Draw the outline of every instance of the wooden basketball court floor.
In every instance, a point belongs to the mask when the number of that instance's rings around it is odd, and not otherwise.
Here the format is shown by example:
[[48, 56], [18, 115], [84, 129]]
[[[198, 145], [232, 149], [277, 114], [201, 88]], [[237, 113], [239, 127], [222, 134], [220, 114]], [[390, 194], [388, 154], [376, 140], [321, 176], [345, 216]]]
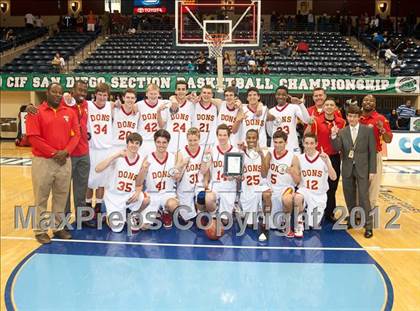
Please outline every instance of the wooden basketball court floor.
[[[73, 309], [100, 309], [125, 310], [136, 300], [140, 309], [233, 310], [239, 308], [255, 310], [420, 310], [420, 162], [385, 162], [382, 190], [380, 196], [380, 228], [375, 230], [373, 238], [365, 239], [362, 231], [337, 232], [325, 227], [319, 232], [308, 232], [302, 241], [273, 237], [267, 246], [259, 245], [253, 231], [240, 238], [228, 231], [220, 241], [212, 242], [195, 230], [180, 232], [175, 229], [144, 233], [129, 237], [125, 233], [115, 234], [87, 229], [74, 233], [74, 240], [69, 242], [55, 241], [51, 245], [41, 247], [34, 239], [32, 231], [14, 228], [14, 206], [27, 207], [33, 203], [31, 181], [30, 148], [16, 148], [12, 142], [1, 142], [1, 308], [26, 310]], [[396, 222], [401, 229], [383, 229], [391, 219], [395, 212], [386, 213], [389, 206], [398, 206], [402, 212]], [[338, 205], [345, 203], [339, 186]], [[370, 266], [377, 267], [372, 270], [365, 270]]]

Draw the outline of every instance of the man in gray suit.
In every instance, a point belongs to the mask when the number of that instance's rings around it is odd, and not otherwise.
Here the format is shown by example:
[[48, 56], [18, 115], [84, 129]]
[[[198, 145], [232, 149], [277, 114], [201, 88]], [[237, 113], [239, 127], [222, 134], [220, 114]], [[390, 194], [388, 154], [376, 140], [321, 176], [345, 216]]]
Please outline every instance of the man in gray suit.
[[[346, 117], [349, 125], [340, 130], [334, 125], [331, 131], [331, 139], [333, 147], [342, 154], [342, 180], [344, 196], [350, 215], [353, 208], [360, 205], [364, 210], [365, 220], [365, 237], [370, 239], [373, 235], [372, 217], [368, 216], [371, 209], [369, 198], [369, 183], [373, 178], [376, 173], [376, 144], [373, 129], [359, 123], [361, 112], [359, 106], [350, 106]], [[357, 192], [358, 194], [359, 202], [357, 202]]]

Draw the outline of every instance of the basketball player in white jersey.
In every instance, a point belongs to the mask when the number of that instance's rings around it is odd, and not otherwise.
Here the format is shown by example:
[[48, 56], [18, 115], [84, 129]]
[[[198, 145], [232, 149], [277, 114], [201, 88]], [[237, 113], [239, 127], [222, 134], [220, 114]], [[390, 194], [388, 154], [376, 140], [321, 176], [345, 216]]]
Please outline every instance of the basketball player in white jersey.
[[[249, 129], [254, 129], [258, 131], [259, 135], [259, 139], [258, 139], [260, 147], [263, 148], [267, 147], [267, 138], [266, 134], [265, 121], [267, 113], [267, 107], [262, 105], [260, 102], [260, 94], [258, 88], [252, 87], [247, 90], [247, 105], [242, 105], [242, 111], [238, 115], [235, 123], [232, 129], [234, 133], [235, 132], [239, 131], [239, 144], [245, 144], [245, 136]], [[261, 113], [257, 109], [262, 109]]]
[[[224, 92], [224, 100], [216, 99], [217, 98], [212, 99], [212, 103], [217, 107], [218, 111], [217, 121], [217, 125], [226, 124], [229, 128], [231, 132], [230, 139], [230, 144], [235, 147], [238, 147], [239, 138], [239, 126], [234, 131], [233, 128], [238, 114], [242, 109], [242, 104], [240, 100], [235, 96], [235, 91], [233, 87], [227, 87]], [[213, 140], [216, 141], [216, 139]]]
[[[220, 213], [225, 212], [232, 213], [235, 201], [237, 188], [237, 182], [235, 178], [223, 176], [224, 160], [224, 154], [228, 152], [238, 152], [238, 149], [234, 148], [229, 142], [230, 130], [226, 124], [222, 124], [217, 127], [216, 133], [217, 137], [217, 142], [210, 150], [211, 159], [203, 170], [205, 174], [205, 185], [208, 190], [205, 194], [205, 210], [211, 214], [215, 214], [216, 210]], [[227, 219], [227, 216], [221, 216], [222, 220]], [[217, 206], [217, 202], [219, 202], [219, 206]]]
[[183, 146], [177, 154], [177, 168], [180, 172], [181, 176], [177, 188], [177, 198], [178, 196], [180, 206], [184, 206], [180, 209], [180, 214], [185, 221], [193, 218], [197, 215], [194, 200], [196, 194], [204, 190], [202, 182], [202, 174], [200, 174], [201, 168], [201, 163], [203, 158], [204, 148], [199, 145], [200, 137], [200, 131], [196, 128], [193, 127], [188, 130], [187, 135], [188, 145]]
[[165, 129], [171, 133], [171, 139], [169, 143], [168, 150], [169, 152], [176, 153], [187, 144], [187, 131], [192, 125], [192, 121], [194, 114], [195, 104], [188, 100], [187, 99], [187, 82], [184, 80], [180, 80], [176, 82], [175, 96], [170, 96], [171, 106], [169, 109], [166, 104], [161, 104], [158, 109], [157, 119], [160, 127]]
[[147, 155], [154, 151], [155, 147], [154, 140], [154, 133], [159, 129], [159, 125], [157, 117], [158, 112], [157, 111], [159, 106], [165, 102], [159, 99], [160, 91], [159, 87], [155, 84], [149, 84], [146, 89], [146, 96], [147, 98], [136, 103], [136, 110], [140, 113], [140, 117], [138, 127], [138, 133], [143, 137], [142, 152]]
[[199, 102], [195, 106], [195, 111], [192, 126], [198, 128], [200, 132], [200, 145], [204, 148], [211, 147], [215, 142], [215, 137], [213, 133], [216, 131], [217, 123], [217, 118], [218, 112], [216, 106], [212, 104], [213, 92], [211, 86], [206, 85], [202, 87], [201, 92], [199, 98]]
[[[281, 211], [288, 217], [290, 217], [293, 207], [293, 199], [296, 185], [300, 182], [298, 167], [298, 158], [294, 153], [286, 149], [287, 140], [288, 138], [287, 133], [279, 130], [273, 134], [273, 147], [270, 148], [264, 160], [265, 164], [263, 168], [267, 169], [267, 182], [272, 191], [272, 216], [270, 222], [270, 227], [275, 230], [280, 225], [284, 226], [286, 219], [279, 219], [278, 216]], [[287, 231], [286, 233], [288, 237], [293, 237], [293, 231]]]
[[307, 133], [304, 137], [303, 143], [304, 149], [304, 153], [298, 156], [299, 160], [298, 167], [301, 179], [294, 199], [295, 205], [299, 211], [298, 222], [295, 226], [295, 237], [303, 237], [304, 226], [302, 216], [300, 213], [306, 210], [307, 219], [304, 219], [311, 228], [319, 224], [323, 216], [327, 201], [327, 192], [329, 187], [328, 182], [328, 177], [332, 180], [336, 180], [337, 176], [329, 158], [323, 151], [319, 152], [316, 150], [317, 144], [317, 138], [315, 134]]
[[176, 163], [174, 153], [169, 153], [167, 149], [170, 139], [170, 135], [168, 131], [161, 129], [154, 134], [155, 147], [155, 151], [146, 156], [141, 169], [138, 179], [137, 184], [145, 184], [147, 193], [150, 197], [150, 203], [148, 207], [141, 212], [142, 220], [142, 224], [150, 225], [156, 217], [159, 209], [162, 209], [162, 221], [165, 228], [172, 228], [172, 215], [179, 204], [175, 190], [175, 180], [180, 178], [179, 173], [173, 173]]
[[89, 153], [91, 165], [89, 173], [88, 186], [86, 197], [87, 206], [92, 206], [93, 189], [96, 189], [95, 194], [96, 203], [95, 204], [95, 214], [99, 213], [102, 202], [104, 193], [104, 188], [108, 179], [108, 170], [106, 169], [98, 173], [95, 170], [97, 164], [107, 158], [112, 147], [112, 104], [108, 100], [110, 90], [108, 84], [102, 83], [95, 88], [95, 101], [88, 101], [88, 121], [87, 128], [90, 136], [89, 143]]
[[115, 107], [113, 111], [113, 147], [116, 152], [122, 149], [126, 146], [127, 137], [132, 133], [136, 133], [138, 125], [139, 117], [139, 113], [134, 111], [134, 105], [136, 101], [136, 90], [128, 88], [124, 93], [123, 98], [123, 104], [118, 107]]
[[104, 198], [106, 209], [108, 224], [110, 223], [109, 217], [113, 213], [119, 213], [122, 220], [120, 224], [111, 223], [110, 227], [113, 232], [122, 232], [126, 220], [126, 210], [135, 211], [144, 209], [149, 204], [150, 200], [142, 191], [142, 185], [136, 185], [136, 178], [140, 171], [143, 160], [138, 153], [140, 147], [142, 143], [142, 139], [140, 135], [134, 132], [128, 135], [126, 141], [126, 148], [120, 150], [97, 165], [95, 171], [99, 173], [110, 167], [109, 177]]
[[[246, 134], [246, 146], [244, 149], [244, 154], [243, 171], [240, 198], [240, 202], [243, 212], [248, 213], [247, 224], [252, 225], [258, 212], [262, 211], [264, 215], [269, 215], [272, 209], [271, 196], [271, 190], [262, 179], [266, 176], [267, 169], [263, 168], [266, 163], [264, 160], [265, 157], [258, 144], [258, 131], [255, 129], [250, 129]], [[265, 225], [266, 222], [263, 216], [258, 218], [260, 231], [259, 236], [259, 241], [266, 241], [268, 237], [268, 226]]]
[[297, 154], [300, 154], [299, 142], [296, 127], [298, 119], [307, 124], [312, 120], [304, 104], [304, 97], [301, 99], [289, 96], [287, 87], [283, 86], [280, 86], [276, 89], [275, 94], [277, 105], [269, 110], [267, 117], [267, 121], [273, 121], [272, 133], [269, 133], [271, 137], [273, 133], [280, 129], [288, 134], [287, 145], [287, 149]]

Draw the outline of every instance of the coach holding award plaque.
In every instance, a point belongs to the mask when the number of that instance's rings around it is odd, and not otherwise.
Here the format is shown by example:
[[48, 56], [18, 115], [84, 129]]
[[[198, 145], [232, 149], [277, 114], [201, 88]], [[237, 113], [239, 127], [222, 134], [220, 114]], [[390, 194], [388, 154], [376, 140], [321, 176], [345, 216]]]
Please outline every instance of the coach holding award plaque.
[[[373, 236], [373, 229], [371, 216], [369, 215], [371, 208], [369, 198], [369, 184], [376, 173], [376, 144], [374, 134], [372, 128], [359, 123], [361, 112], [359, 107], [355, 106], [350, 106], [347, 115], [348, 126], [340, 130], [335, 125], [331, 130], [331, 141], [334, 148], [342, 153], [342, 178], [343, 190], [346, 203], [350, 215], [349, 228], [353, 227], [354, 215], [352, 211], [356, 206], [362, 206], [364, 213], [361, 218], [365, 225], [365, 237], [369, 238]], [[357, 192], [359, 199], [359, 205], [357, 205]]]

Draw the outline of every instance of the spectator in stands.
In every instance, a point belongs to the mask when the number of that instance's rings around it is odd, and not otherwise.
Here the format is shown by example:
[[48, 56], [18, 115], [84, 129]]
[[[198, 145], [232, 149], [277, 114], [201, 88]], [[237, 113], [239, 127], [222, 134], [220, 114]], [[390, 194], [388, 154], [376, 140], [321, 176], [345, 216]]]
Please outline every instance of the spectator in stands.
[[258, 68], [255, 62], [256, 61], [250, 60], [249, 63], [249, 73], [252, 74], [259, 74]]
[[389, 119], [391, 130], [398, 130], [398, 115], [396, 109], [393, 109], [390, 114], [388, 118], [390, 118]]
[[203, 52], [200, 52], [198, 59], [196, 60], [196, 64], [198, 71], [198, 73], [206, 73], [207, 71], [206, 66], [207, 62], [206, 57], [205, 57]]
[[61, 56], [59, 52], [57, 52], [54, 57], [51, 63], [57, 72], [59, 73], [63, 71], [65, 66], [65, 61], [63, 57]]
[[307, 17], [308, 27], [309, 30], [314, 30], [314, 16], [311, 9], [310, 11], [309, 9], [309, 13]]
[[35, 19], [34, 15], [30, 14], [32, 13], [27, 13], [24, 18], [25, 18], [25, 24], [27, 28], [34, 28]]
[[191, 74], [195, 72], [195, 67], [191, 60], [188, 62], [187, 69], [190, 74]]
[[278, 30], [282, 31], [285, 30], [286, 24], [286, 20], [284, 16], [282, 15], [281, 14], [278, 20]]
[[80, 12], [76, 20], [76, 31], [82, 33], [84, 30], [84, 18], [82, 12]]
[[5, 36], [5, 40], [8, 41], [14, 41], [16, 39], [16, 35], [15, 37], [13, 29], [9, 29], [6, 34]]
[[366, 75], [365, 70], [360, 67], [361, 66], [357, 66], [352, 70], [351, 75], [354, 76], [364, 76]]
[[261, 74], [270, 74], [270, 68], [269, 70], [267, 62], [264, 62], [261, 69]]
[[239, 52], [238, 54], [237, 61], [237, 65], [246, 65], [246, 61], [245, 52], [241, 51], [243, 52]]
[[90, 10], [89, 15], [87, 17], [87, 31], [90, 32], [90, 31], [93, 32], [95, 31], [95, 27], [97, 20], [96, 15], [94, 15], [92, 10]]
[[294, 53], [296, 46], [296, 44], [294, 40], [293, 36], [289, 36], [287, 40], [286, 41], [287, 52], [287, 56], [292, 56], [293, 52]]
[[35, 20], [35, 27], [40, 28], [44, 27], [44, 22], [41, 17], [42, 16], [38, 15]]
[[270, 18], [270, 30], [273, 31], [277, 30], [278, 16], [277, 12], [275, 11], [273, 11]]
[[373, 41], [379, 49], [384, 44], [385, 40], [383, 35], [379, 33], [375, 32], [373, 36]]
[[410, 118], [416, 116], [416, 111], [412, 104], [411, 100], [407, 100], [405, 104], [401, 105], [397, 108], [398, 120], [398, 127], [399, 129], [408, 130], [410, 125]]

